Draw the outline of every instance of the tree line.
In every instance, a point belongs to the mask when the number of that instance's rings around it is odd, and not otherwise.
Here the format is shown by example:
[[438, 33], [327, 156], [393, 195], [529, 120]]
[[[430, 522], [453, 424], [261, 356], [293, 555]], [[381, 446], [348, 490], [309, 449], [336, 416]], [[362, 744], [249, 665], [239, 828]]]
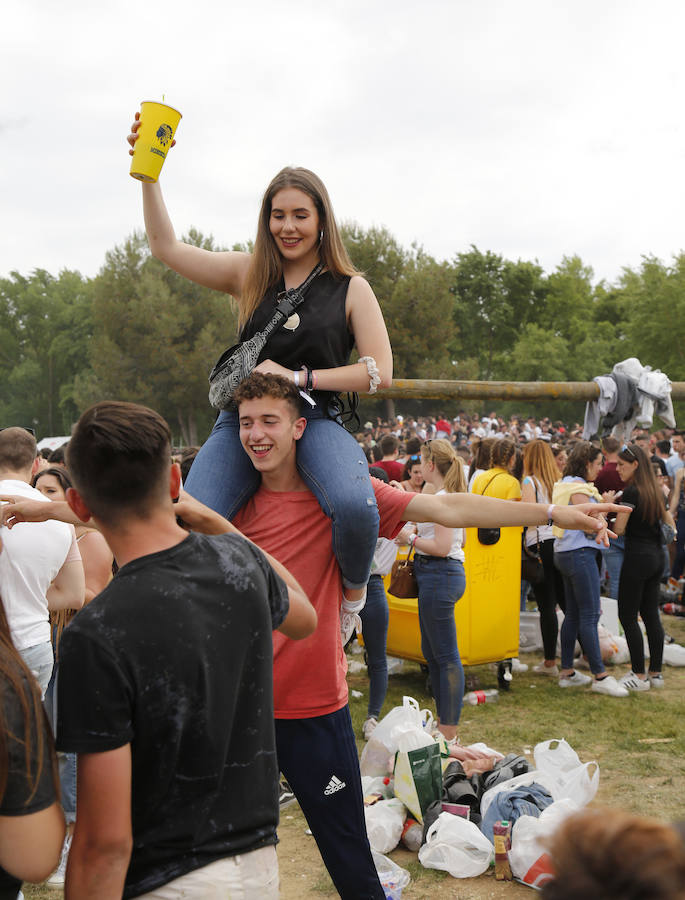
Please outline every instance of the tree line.
[[[614, 284], [594, 280], [593, 270], [577, 256], [564, 257], [553, 273], [545, 273], [537, 261], [511, 260], [473, 246], [448, 261], [435, 259], [419, 246], [403, 247], [386, 228], [364, 228], [350, 222], [343, 226], [343, 236], [354, 265], [365, 273], [381, 304], [393, 347], [395, 376], [407, 378], [532, 381], [584, 381], [611, 370], [615, 362], [630, 356], [666, 372], [672, 380], [685, 380], [685, 252], [669, 264], [647, 255], [636, 270], [626, 268]], [[179, 444], [195, 444], [205, 438], [215, 417], [207, 401], [207, 375], [217, 356], [236, 340], [237, 312], [231, 298], [186, 281], [150, 256], [144, 235], [135, 233], [106, 254], [104, 265], [93, 279], [65, 269], [55, 276], [40, 268], [25, 276], [15, 271], [0, 281], [0, 423], [33, 426], [38, 436], [67, 434], [83, 408], [100, 399], [117, 398], [151, 405], [168, 419]], [[212, 239], [193, 229], [182, 239], [207, 249], [219, 249]], [[565, 410], [558, 406], [545, 414], [562, 418]]]

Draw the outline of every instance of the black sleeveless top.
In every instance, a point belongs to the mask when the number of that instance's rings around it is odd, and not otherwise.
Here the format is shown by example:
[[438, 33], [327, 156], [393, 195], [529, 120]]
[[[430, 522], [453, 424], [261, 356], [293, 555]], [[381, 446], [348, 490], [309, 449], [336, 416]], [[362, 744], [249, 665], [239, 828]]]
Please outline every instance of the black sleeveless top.
[[[336, 368], [347, 364], [354, 344], [354, 338], [347, 326], [345, 306], [350, 277], [336, 278], [328, 272], [322, 272], [311, 284], [305, 295], [304, 301], [297, 311], [300, 323], [291, 331], [283, 325], [272, 334], [259, 356], [258, 363], [269, 359], [293, 371], [305, 365], [313, 369]], [[241, 331], [239, 338], [241, 342], [251, 337], [266, 326], [274, 311], [277, 293], [285, 289], [282, 279], [280, 284], [266, 295]]]

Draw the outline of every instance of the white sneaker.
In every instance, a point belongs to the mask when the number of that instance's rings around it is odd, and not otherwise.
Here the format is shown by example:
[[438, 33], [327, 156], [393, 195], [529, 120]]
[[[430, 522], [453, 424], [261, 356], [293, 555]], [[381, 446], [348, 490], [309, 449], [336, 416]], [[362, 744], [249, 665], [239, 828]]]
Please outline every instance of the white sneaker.
[[537, 665], [533, 666], [532, 673], [546, 675], [558, 677], [559, 673], [559, 667], [555, 664], [552, 666], [546, 666], [544, 662]]
[[629, 691], [640, 692], [648, 691], [650, 688], [650, 682], [649, 678], [641, 679], [634, 673], [631, 671], [622, 677], [619, 682], [620, 685], [628, 689]]
[[574, 671], [573, 675], [561, 677], [558, 682], [560, 687], [564, 688], [573, 687], [577, 687], [587, 685], [591, 683], [592, 679], [591, 677], [578, 672]]
[[512, 673], [522, 673], [528, 671], [528, 664], [522, 662], [517, 658], [512, 658]]
[[362, 729], [364, 740], [368, 741], [373, 733], [378, 724], [377, 718], [373, 717], [368, 717], [363, 724]]
[[663, 675], [660, 673], [649, 676], [649, 680], [652, 688], [657, 689], [664, 689], [664, 682]]
[[65, 837], [61, 854], [60, 861], [56, 870], [47, 880], [46, 884], [53, 886], [64, 886], [65, 882], [65, 878], [68, 856], [72, 840], [72, 835], [68, 832]]
[[625, 697], [629, 696], [629, 692], [627, 688], [620, 685], [613, 676], [607, 676], [603, 679], [593, 681], [591, 690], [594, 692], [604, 694], [615, 697]]

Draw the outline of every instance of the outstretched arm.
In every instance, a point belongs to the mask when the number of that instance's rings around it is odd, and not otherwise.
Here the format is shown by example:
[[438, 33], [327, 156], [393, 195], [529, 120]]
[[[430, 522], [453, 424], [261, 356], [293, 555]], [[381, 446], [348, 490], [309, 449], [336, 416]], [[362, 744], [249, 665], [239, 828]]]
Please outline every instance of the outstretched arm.
[[[415, 494], [406, 506], [405, 519], [415, 521], [431, 521], [450, 527], [498, 527], [538, 525], [547, 524], [550, 507], [544, 504], [520, 503], [472, 494], [454, 493], [439, 495]], [[604, 515], [609, 512], [625, 512], [626, 508], [616, 504], [600, 504], [587, 503], [580, 505], [551, 507], [552, 520], [559, 528], [597, 532], [597, 542], [608, 544], [608, 535]]]

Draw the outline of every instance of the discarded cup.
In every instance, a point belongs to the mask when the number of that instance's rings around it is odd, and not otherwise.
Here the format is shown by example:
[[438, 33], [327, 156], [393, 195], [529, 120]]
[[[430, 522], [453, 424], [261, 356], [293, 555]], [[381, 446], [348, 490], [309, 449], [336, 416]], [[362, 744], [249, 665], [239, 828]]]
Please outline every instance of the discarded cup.
[[141, 102], [140, 127], [138, 131], [138, 138], [135, 142], [130, 171], [132, 177], [144, 182], [156, 182], [158, 178], [168, 151], [171, 146], [178, 124], [182, 116], [180, 112], [164, 104], [151, 101]]

